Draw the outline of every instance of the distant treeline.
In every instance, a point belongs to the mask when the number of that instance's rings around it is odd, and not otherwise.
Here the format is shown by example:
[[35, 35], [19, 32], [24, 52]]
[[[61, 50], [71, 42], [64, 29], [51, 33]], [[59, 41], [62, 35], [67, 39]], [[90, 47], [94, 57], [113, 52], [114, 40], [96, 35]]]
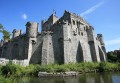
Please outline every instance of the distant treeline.
[[107, 53], [108, 62], [120, 62], [120, 50], [116, 50], [108, 52]]

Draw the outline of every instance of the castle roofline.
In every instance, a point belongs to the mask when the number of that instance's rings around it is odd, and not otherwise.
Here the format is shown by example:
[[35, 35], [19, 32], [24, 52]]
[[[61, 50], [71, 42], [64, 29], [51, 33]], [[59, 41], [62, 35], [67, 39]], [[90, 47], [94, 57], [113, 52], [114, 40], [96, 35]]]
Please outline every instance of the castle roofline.
[[66, 13], [71, 15], [77, 18], [79, 18], [85, 22], [86, 24], [90, 25], [84, 18], [79, 15], [75, 13], [73, 13], [69, 11], [65, 10], [64, 13], [65, 14]]
[[30, 26], [32, 24], [37, 24], [39, 23], [35, 22], [28, 21], [25, 26]]

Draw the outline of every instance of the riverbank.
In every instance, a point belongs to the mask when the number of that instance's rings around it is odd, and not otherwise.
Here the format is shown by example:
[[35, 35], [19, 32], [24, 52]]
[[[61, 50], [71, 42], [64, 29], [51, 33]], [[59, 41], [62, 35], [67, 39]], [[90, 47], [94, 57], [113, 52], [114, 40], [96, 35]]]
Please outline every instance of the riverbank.
[[6, 78], [0, 77], [0, 83], [99, 83], [97, 82], [102, 83], [119, 83], [120, 81], [120, 72], [102, 72], [98, 73], [89, 73], [79, 74], [78, 76], [74, 77], [68, 76], [70, 77], [30, 77], [32, 76], [27, 77], [23, 76], [24, 77], [12, 77]]
[[31, 76], [38, 77], [39, 74], [40, 76], [40, 72], [46, 72], [46, 76], [48, 75], [52, 76], [53, 74], [53, 76], [57, 75], [55, 76], [60, 75], [67, 75], [66, 72], [70, 72], [69, 73], [72, 71], [73, 72], [77, 72], [79, 74], [85, 73], [100, 72], [113, 72], [120, 71], [120, 63], [112, 63], [106, 62], [96, 63], [90, 62], [87, 62], [83, 63], [73, 63], [60, 65], [56, 64], [44, 65], [39, 65], [35, 64], [35, 65], [32, 64], [26, 67], [18, 66], [20, 65], [15, 65], [11, 63], [10, 63], [5, 66], [0, 66], [0, 70], [1, 70], [0, 72], [1, 76], [9, 77], [11, 76], [18, 77], [27, 76]]

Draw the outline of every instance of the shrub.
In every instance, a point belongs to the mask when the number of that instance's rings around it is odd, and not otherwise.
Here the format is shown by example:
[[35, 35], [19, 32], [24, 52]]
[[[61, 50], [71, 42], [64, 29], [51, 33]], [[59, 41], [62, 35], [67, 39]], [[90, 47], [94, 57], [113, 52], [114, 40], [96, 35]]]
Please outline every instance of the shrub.
[[65, 67], [63, 66], [65, 65], [61, 65], [59, 66], [58, 66], [55, 68], [55, 72], [64, 72], [69, 71], [69, 68]]
[[0, 83], [13, 83], [14, 78], [13, 80], [13, 78], [5, 78], [4, 76], [0, 76]]
[[100, 72], [103, 72], [105, 69], [106, 63], [104, 62], [102, 62], [100, 63], [98, 68]]
[[13, 74], [15, 74], [16, 70], [17, 69], [15, 65], [11, 64], [6, 64], [8, 65], [2, 66], [1, 71], [2, 75], [9, 76]]
[[18, 66], [20, 65], [15, 65], [11, 63], [7, 64], [6, 66], [2, 66], [2, 68], [0, 65], [1, 73], [3, 75], [8, 76], [12, 75], [13, 76], [30, 76], [32, 75], [37, 76], [38, 74], [38, 72], [54, 72], [52, 73], [56, 72], [60, 72], [73, 71], [82, 72], [80, 73], [89, 72], [95, 72], [97, 70], [101, 71], [99, 72], [108, 71], [116, 71], [120, 70], [120, 63], [115, 63], [103, 62], [99, 63], [87, 62], [83, 63], [84, 62], [80, 63], [72, 63], [59, 65], [57, 64], [41, 65], [36, 64], [34, 65], [30, 64], [30, 65], [26, 67]]

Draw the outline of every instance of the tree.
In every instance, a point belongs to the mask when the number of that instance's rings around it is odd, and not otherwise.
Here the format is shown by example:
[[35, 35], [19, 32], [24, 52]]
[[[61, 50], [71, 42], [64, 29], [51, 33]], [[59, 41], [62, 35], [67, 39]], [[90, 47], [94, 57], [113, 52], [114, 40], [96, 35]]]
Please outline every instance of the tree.
[[10, 32], [9, 32], [5, 30], [2, 31], [2, 32], [4, 36], [2, 37], [5, 39], [9, 40], [11, 35]]
[[3, 28], [2, 24], [0, 24], [0, 32], [2, 32]]
[[117, 62], [118, 60], [117, 54], [116, 54], [113, 52], [108, 52], [107, 55], [108, 61], [111, 62]]
[[2, 24], [0, 24], [0, 31], [3, 35], [3, 39], [7, 40], [5, 39], [10, 40], [10, 36], [11, 36], [10, 32], [9, 32], [3, 28], [5, 27], [2, 26]]

